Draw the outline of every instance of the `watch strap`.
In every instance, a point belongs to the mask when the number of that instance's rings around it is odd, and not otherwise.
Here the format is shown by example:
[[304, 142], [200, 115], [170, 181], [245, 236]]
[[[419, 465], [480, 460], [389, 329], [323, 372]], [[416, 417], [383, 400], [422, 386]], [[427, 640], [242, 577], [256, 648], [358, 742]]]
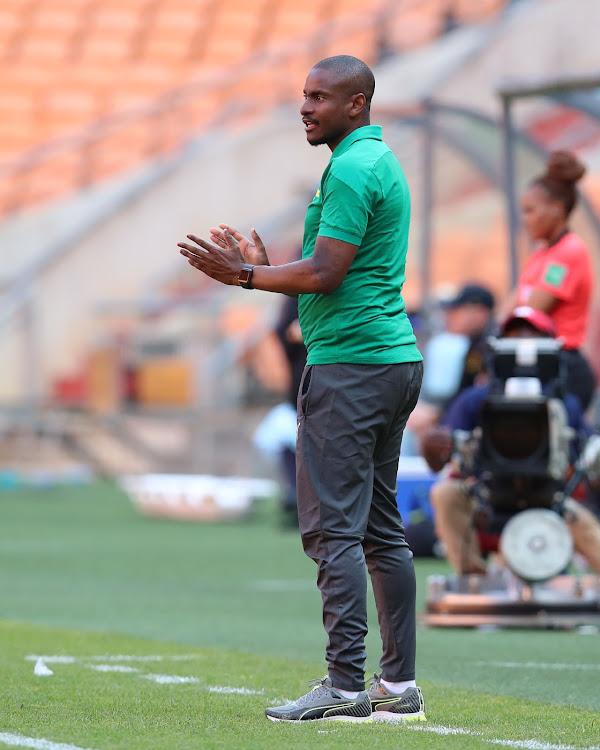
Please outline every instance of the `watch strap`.
[[254, 266], [250, 264], [243, 264], [238, 277], [238, 283], [242, 288], [249, 289], [253, 289], [252, 282], [252, 278]]

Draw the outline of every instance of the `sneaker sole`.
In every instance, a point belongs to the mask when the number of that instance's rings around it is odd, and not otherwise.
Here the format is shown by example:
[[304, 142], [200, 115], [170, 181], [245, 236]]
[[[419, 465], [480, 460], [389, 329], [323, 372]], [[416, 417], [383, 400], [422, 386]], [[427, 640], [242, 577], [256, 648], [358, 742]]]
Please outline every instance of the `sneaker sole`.
[[297, 724], [317, 722], [320, 721], [341, 721], [354, 722], [371, 723], [375, 720], [371, 717], [334, 716], [311, 719], [287, 719], [279, 718], [268, 715], [265, 717], [274, 722], [281, 722]]
[[379, 711], [375, 710], [372, 714], [373, 721], [379, 722], [396, 723], [402, 723], [418, 721], [426, 721], [425, 713], [407, 714], [394, 713], [389, 711]]

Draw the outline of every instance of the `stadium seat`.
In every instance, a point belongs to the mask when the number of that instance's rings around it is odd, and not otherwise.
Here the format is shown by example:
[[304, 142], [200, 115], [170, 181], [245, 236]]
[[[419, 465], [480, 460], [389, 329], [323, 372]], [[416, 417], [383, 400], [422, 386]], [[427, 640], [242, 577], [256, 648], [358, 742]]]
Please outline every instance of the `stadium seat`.
[[168, 69], [154, 61], [126, 68], [120, 76], [119, 85], [106, 91], [110, 111], [117, 112], [143, 102], [149, 102], [166, 91], [171, 89], [173, 82]]
[[10, 117], [6, 116], [0, 116], [0, 155], [4, 156], [16, 153], [34, 143], [37, 135], [36, 105], [35, 100], [28, 91], [21, 90], [17, 87], [0, 83], [0, 113], [10, 113]]
[[[216, 63], [220, 65], [237, 62], [260, 49], [262, 32], [267, 19], [268, 0], [259, 0], [251, 5], [243, 0], [226, 0], [219, 4], [211, 19], [210, 28], [206, 34], [200, 58], [208, 65], [212, 65]], [[201, 50], [197, 50], [194, 55], [199, 56]]]
[[9, 7], [4, 4], [0, 9], [0, 47], [3, 51], [3, 56], [5, 59], [10, 56], [12, 43], [15, 38], [20, 32], [23, 26], [23, 20], [21, 11], [19, 7]]
[[456, 17], [460, 22], [467, 23], [471, 23], [488, 18], [500, 10], [505, 4], [504, 0], [455, 0], [451, 7]]
[[335, 15], [338, 17], [342, 17], [353, 14], [369, 12], [374, 12], [377, 14], [384, 13], [386, 8], [390, 4], [385, 2], [385, 0], [378, 0], [369, 4], [365, 4], [364, 0], [336, 0], [334, 8]]
[[140, 57], [150, 60], [152, 59], [161, 60], [164, 65], [170, 68], [178, 68], [188, 64], [191, 56], [193, 44], [197, 37], [198, 32], [202, 27], [202, 18], [195, 14], [182, 12], [174, 12], [169, 8], [164, 8], [155, 16], [153, 25], [148, 29], [140, 46]]
[[82, 14], [76, 12], [72, 3], [65, 5], [62, 0], [58, 0], [54, 4], [40, 5], [35, 14], [30, 18], [28, 33], [31, 36], [43, 35], [67, 46], [69, 42], [80, 30], [83, 20]]
[[381, 41], [378, 29], [376, 25], [350, 32], [341, 39], [329, 41], [321, 51], [321, 57], [340, 54], [349, 54], [351, 50], [353, 55], [358, 57], [371, 65], [377, 60]]
[[329, 4], [323, 0], [306, 0], [300, 4], [295, 0], [280, 0], [271, 18], [266, 21], [264, 32], [264, 37], [269, 40], [284, 41], [295, 38], [307, 33], [316, 31], [319, 25], [332, 19]]
[[423, 2], [413, 3], [411, 7], [391, 15], [385, 29], [385, 41], [389, 47], [400, 52], [410, 50], [432, 41], [442, 32], [444, 24], [444, 9], [437, 0], [427, 0]]
[[37, 114], [39, 121], [39, 129], [45, 138], [50, 138], [66, 133], [80, 126], [85, 125], [92, 121], [100, 114], [97, 100], [93, 92], [86, 87], [69, 87], [68, 89], [58, 88], [53, 88], [46, 92], [41, 97], [40, 105]]

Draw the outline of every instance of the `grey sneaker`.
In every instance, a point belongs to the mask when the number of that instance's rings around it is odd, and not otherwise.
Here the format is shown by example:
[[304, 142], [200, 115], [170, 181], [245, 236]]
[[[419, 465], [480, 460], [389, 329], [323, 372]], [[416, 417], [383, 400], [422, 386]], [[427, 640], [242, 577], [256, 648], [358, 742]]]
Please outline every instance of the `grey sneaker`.
[[371, 703], [367, 690], [363, 691], [354, 699], [347, 699], [333, 687], [330, 678], [325, 678], [311, 681], [312, 689], [295, 701], [283, 706], [267, 708], [265, 712], [266, 717], [272, 721], [300, 721], [323, 720], [339, 720], [355, 722], [371, 722]]
[[411, 687], [399, 694], [392, 693], [382, 684], [380, 675], [375, 674], [369, 681], [368, 695], [372, 706], [372, 717], [374, 721], [400, 722], [413, 721], [426, 721], [424, 701], [421, 689], [417, 687]]

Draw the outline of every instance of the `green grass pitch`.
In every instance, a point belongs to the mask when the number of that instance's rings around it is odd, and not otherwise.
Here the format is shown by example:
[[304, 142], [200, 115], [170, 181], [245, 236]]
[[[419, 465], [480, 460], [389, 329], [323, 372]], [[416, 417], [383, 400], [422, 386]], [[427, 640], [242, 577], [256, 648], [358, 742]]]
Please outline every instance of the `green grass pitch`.
[[[252, 517], [242, 522], [205, 525], [154, 520], [138, 516], [125, 496], [110, 482], [89, 486], [0, 492], [0, 747], [27, 747], [42, 750], [136, 750], [330, 748], [435, 749], [514, 747], [530, 750], [600, 749], [600, 636], [546, 631], [487, 631], [418, 629], [418, 680], [425, 692], [428, 722], [420, 727], [315, 722], [308, 725], [273, 724], [264, 718], [263, 707], [295, 698], [307, 689], [306, 682], [327, 672], [323, 658], [325, 641], [313, 563], [304, 557], [296, 531], [280, 531], [275, 503], [263, 500]], [[374, 608], [371, 601], [367, 670], [376, 671], [379, 645]], [[442, 561], [417, 560], [421, 609], [426, 575], [449, 570]], [[45, 656], [51, 676], [35, 676], [34, 665], [38, 656]]]

